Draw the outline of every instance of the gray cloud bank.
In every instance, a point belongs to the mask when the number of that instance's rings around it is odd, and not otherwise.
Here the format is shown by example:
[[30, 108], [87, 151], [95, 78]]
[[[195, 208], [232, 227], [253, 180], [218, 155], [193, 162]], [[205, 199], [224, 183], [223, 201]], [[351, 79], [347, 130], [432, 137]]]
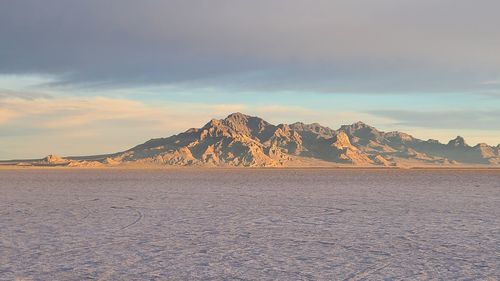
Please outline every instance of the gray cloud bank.
[[486, 83], [500, 79], [500, 18], [500, 2], [496, 0], [382, 0], [374, 1], [352, 0], [347, 1], [329, 0], [209, 0], [146, 0], [142, 1], [128, 0], [18, 0], [0, 2], [0, 74], [46, 74], [59, 76], [59, 84], [120, 87], [134, 85], [165, 84], [255, 90], [300, 90], [362, 92], [412, 92], [495, 91], [499, 85]]

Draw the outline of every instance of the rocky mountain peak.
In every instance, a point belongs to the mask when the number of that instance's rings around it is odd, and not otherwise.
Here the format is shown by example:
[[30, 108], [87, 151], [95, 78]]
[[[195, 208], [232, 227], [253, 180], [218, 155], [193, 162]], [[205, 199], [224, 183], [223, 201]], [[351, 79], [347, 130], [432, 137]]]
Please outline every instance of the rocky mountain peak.
[[351, 139], [352, 143], [357, 143], [361, 145], [366, 145], [370, 143], [370, 141], [383, 142], [384, 137], [382, 133], [375, 128], [364, 123], [360, 121], [349, 125], [342, 125], [338, 132], [342, 131], [346, 133]]
[[454, 139], [449, 141], [447, 145], [447, 146], [452, 147], [468, 147], [468, 145], [463, 137], [459, 136], [458, 136]]
[[228, 126], [237, 131], [255, 131], [259, 132], [265, 129], [265, 127], [269, 126], [270, 124], [264, 120], [258, 117], [251, 116], [240, 113], [234, 113], [229, 115], [224, 119], [220, 121], [227, 126]]
[[244, 114], [239, 112], [229, 114], [226, 118], [222, 119], [227, 122], [245, 123], [246, 123], [251, 116], [247, 115]]
[[216, 127], [222, 125], [221, 120], [217, 119], [211, 119], [202, 129], [213, 127]]
[[427, 143], [436, 145], [440, 145], [441, 143], [440, 144], [439, 140], [433, 139], [429, 139], [428, 138]]
[[368, 131], [379, 132], [375, 128], [361, 121], [359, 121], [350, 125], [342, 125], [340, 129], [338, 129], [347, 132], [345, 133], [351, 134], [349, 133], [354, 133], [358, 131]]
[[414, 139], [411, 135], [404, 133], [396, 131], [392, 132], [389, 132], [384, 134], [384, 136], [385, 138], [390, 140], [399, 142], [401, 143], [405, 143], [414, 141]]
[[[263, 137], [269, 137], [272, 133], [274, 126], [262, 119], [257, 117], [247, 115], [237, 112], [229, 115], [223, 119], [213, 119], [205, 125], [202, 129], [210, 133], [215, 132], [215, 135], [234, 136], [239, 135], [257, 139], [262, 140]], [[203, 132], [200, 133], [204, 134]]]
[[372, 127], [370, 126], [365, 123], [361, 121], [356, 121], [358, 122], [353, 123], [351, 126], [355, 128], [361, 128]]
[[489, 148], [490, 146], [487, 144], [485, 143], [480, 143], [475, 146], [477, 147], [484, 147], [482, 148], [487, 147]]
[[330, 138], [336, 135], [336, 131], [328, 127], [323, 126], [318, 123], [306, 124], [301, 122], [297, 122], [289, 125], [290, 129], [291, 129], [298, 132], [305, 132], [325, 138]]
[[289, 133], [291, 129], [289, 125], [287, 124], [280, 124], [276, 126], [278, 129], [285, 133]]
[[52, 155], [36, 161], [34, 165], [60, 166], [103, 165], [117, 165], [130, 162], [146, 164], [174, 165], [249, 166], [257, 167], [280, 166], [325, 165], [329, 163], [338, 163], [356, 165], [382, 165], [386, 166], [403, 164], [414, 165], [452, 165], [460, 163], [500, 165], [500, 145], [493, 147], [486, 144], [479, 144], [473, 147], [467, 145], [464, 139], [459, 136], [446, 145], [434, 140], [424, 141], [401, 132], [382, 132], [362, 122], [342, 126], [339, 130], [333, 130], [317, 123], [307, 124], [299, 122], [288, 125], [286, 124], [273, 125], [258, 117], [251, 116], [236, 112], [223, 119], [213, 119], [201, 128], [188, 130], [183, 133], [164, 138], [153, 139], [123, 152], [111, 154], [98, 158], [94, 156], [73, 158], [64, 158]]

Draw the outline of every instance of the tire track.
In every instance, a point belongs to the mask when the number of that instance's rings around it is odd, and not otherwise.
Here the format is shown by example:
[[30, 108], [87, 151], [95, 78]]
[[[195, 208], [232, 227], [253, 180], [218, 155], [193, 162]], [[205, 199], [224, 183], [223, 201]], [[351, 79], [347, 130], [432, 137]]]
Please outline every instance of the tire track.
[[127, 225], [119, 229], [120, 231], [128, 228], [133, 226], [139, 222], [144, 217], [143, 213], [136, 208], [129, 206], [126, 207], [132, 210], [138, 215], [136, 219], [134, 221]]

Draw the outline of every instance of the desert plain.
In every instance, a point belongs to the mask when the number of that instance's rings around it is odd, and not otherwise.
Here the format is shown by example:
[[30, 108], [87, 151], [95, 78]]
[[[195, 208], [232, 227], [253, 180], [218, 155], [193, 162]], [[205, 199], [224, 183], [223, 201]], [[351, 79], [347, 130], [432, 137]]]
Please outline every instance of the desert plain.
[[438, 169], [405, 170], [399, 169], [148, 169], [4, 168], [0, 172], [0, 280], [382, 280], [498, 280], [500, 276], [499, 264], [500, 244], [500, 171], [491, 169], [478, 170]]

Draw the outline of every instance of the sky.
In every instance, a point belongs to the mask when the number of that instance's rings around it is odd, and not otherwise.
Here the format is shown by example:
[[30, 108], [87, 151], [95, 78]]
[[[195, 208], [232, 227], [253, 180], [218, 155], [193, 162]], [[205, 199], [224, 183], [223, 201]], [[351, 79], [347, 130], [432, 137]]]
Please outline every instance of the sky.
[[213, 118], [222, 118], [234, 111], [259, 116], [272, 123], [315, 122], [336, 129], [341, 125], [362, 121], [385, 131], [403, 131], [422, 139], [436, 139], [445, 142], [461, 134], [471, 146], [482, 141], [494, 146], [500, 143], [500, 1], [496, 0], [229, 0], [17, 0], [0, 2], [0, 159], [37, 158], [50, 154], [67, 155], [88, 155], [121, 151], [152, 138], [166, 137], [193, 127], [200, 127]]

